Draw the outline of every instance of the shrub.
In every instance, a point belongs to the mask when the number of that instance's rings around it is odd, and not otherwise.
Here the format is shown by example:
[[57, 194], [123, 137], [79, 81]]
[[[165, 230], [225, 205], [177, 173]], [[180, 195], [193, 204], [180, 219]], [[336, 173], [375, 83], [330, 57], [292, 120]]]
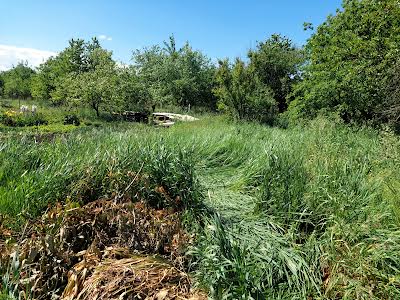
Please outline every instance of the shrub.
[[44, 115], [40, 113], [34, 114], [24, 114], [13, 111], [7, 111], [0, 115], [0, 119], [1, 123], [7, 126], [14, 127], [35, 126], [42, 125], [46, 125], [49, 123], [48, 122]]
[[260, 79], [254, 71], [242, 61], [237, 59], [234, 65], [231, 66], [228, 61], [221, 61], [216, 76], [217, 86], [214, 91], [216, 95], [219, 99], [218, 108], [224, 110], [234, 118], [242, 120], [253, 120], [272, 125], [275, 121], [278, 111], [278, 105], [274, 98], [274, 94], [271, 88], [262, 83]]
[[78, 116], [74, 114], [69, 114], [71, 115], [66, 115], [64, 119], [64, 125], [74, 125], [79, 126], [80, 124], [80, 120]]

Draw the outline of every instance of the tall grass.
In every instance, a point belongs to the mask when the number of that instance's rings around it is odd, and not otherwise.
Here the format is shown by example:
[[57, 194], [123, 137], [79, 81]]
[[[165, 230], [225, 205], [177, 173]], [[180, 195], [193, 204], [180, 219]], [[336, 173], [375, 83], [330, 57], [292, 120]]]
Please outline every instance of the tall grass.
[[[399, 197], [399, 163], [400, 145], [399, 138], [387, 132], [378, 132], [367, 128], [361, 129], [337, 125], [319, 118], [307, 126], [284, 130], [263, 127], [251, 124], [225, 125], [222, 130], [208, 130], [201, 139], [205, 169], [202, 178], [208, 189], [207, 201], [221, 213], [221, 222], [210, 220], [199, 245], [194, 251], [200, 268], [199, 275], [204, 285], [210, 287], [216, 298], [252, 298], [256, 299], [295, 298], [303, 299], [308, 297], [358, 299], [395, 299], [399, 297], [399, 250], [397, 245]], [[279, 250], [285, 248], [298, 255], [292, 260], [302, 273], [288, 275], [281, 281], [290, 286], [274, 285], [268, 278], [281, 278], [273, 270], [269, 274], [275, 275], [256, 275], [275, 266], [284, 272], [286, 263], [279, 256]], [[236, 257], [227, 255], [221, 244], [227, 244]], [[275, 244], [276, 248], [267, 245], [276, 240], [284, 240], [285, 244]], [[269, 257], [261, 249], [269, 249], [277, 256]], [[259, 256], [268, 259], [269, 265], [261, 262]], [[252, 285], [245, 281], [236, 281], [232, 279], [247, 278]], [[219, 228], [223, 234], [214, 234], [214, 228]], [[257, 228], [247, 232], [244, 228]], [[296, 279], [303, 283], [297, 286]]]
[[194, 172], [194, 167], [191, 160], [190, 149], [183, 149], [172, 143], [165, 141], [162, 136], [155, 131], [150, 131], [146, 126], [136, 126], [134, 130], [120, 132], [109, 129], [91, 131], [64, 137], [60, 137], [49, 143], [36, 144], [29, 136], [5, 140], [0, 149], [0, 159], [2, 163], [0, 167], [0, 212], [11, 216], [36, 217], [50, 204], [64, 200], [69, 197], [76, 201], [87, 202], [102, 197], [108, 197], [120, 194], [127, 194], [139, 199], [143, 198], [159, 207], [178, 205], [189, 206], [193, 205], [200, 200], [200, 194]]
[[3, 141], [0, 148], [0, 213], [12, 216], [26, 217], [39, 215], [50, 204], [70, 197], [82, 201], [111, 196], [126, 192], [133, 198], [145, 198], [160, 207], [171, 205], [195, 206], [202, 201], [210, 208], [196, 232], [197, 240], [190, 252], [191, 265], [200, 285], [208, 289], [213, 299], [381, 299], [396, 299], [400, 297], [400, 139], [388, 131], [379, 132], [368, 128], [351, 128], [319, 118], [309, 124], [286, 130], [251, 124], [233, 124], [221, 117], [208, 117], [198, 122], [179, 124], [167, 130], [138, 126], [119, 128], [106, 128], [74, 133], [48, 143], [36, 144], [28, 137]]

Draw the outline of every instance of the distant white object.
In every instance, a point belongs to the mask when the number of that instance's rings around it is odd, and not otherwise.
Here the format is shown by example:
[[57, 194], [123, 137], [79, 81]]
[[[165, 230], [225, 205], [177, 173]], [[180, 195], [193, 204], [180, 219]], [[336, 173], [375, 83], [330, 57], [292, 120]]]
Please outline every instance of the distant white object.
[[189, 115], [185, 115], [172, 113], [160, 112], [162, 113], [153, 113], [153, 116], [163, 116], [168, 118], [172, 120], [187, 121], [195, 121], [200, 119], [193, 117]]
[[36, 114], [37, 110], [37, 106], [36, 105], [32, 105], [31, 110], [32, 114]]
[[153, 113], [153, 122], [158, 125], [160, 126], [167, 127], [171, 126], [177, 121], [182, 121], [189, 122], [198, 120], [197, 118], [187, 115], [168, 113], [160, 112], [162, 113]]
[[29, 107], [25, 105], [22, 105], [20, 108], [20, 112], [25, 114], [26, 113], [29, 111]]

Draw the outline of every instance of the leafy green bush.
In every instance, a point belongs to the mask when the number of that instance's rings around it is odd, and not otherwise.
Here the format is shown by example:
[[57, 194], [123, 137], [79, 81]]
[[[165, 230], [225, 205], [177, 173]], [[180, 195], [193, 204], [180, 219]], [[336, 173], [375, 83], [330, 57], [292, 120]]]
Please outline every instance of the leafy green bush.
[[275, 121], [278, 111], [278, 106], [273, 96], [273, 92], [268, 86], [264, 85], [250, 67], [240, 60], [236, 60], [235, 64], [231, 66], [228, 61], [220, 61], [220, 65], [216, 77], [217, 86], [214, 91], [219, 99], [218, 108], [224, 110], [234, 118], [241, 120], [253, 120], [272, 125]]
[[27, 114], [18, 113], [13, 111], [7, 111], [0, 115], [0, 122], [6, 126], [17, 127], [31, 126], [46, 125], [48, 124], [48, 122], [44, 115], [40, 113], [32, 114], [29, 113]]
[[74, 125], [79, 126], [80, 124], [80, 120], [78, 116], [74, 114], [70, 114], [65, 116], [63, 124], [66, 125]]

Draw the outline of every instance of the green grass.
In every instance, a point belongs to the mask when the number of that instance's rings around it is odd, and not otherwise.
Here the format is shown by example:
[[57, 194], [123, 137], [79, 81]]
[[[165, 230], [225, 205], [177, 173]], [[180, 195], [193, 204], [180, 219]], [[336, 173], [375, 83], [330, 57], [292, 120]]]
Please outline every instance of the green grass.
[[[17, 226], [27, 218], [39, 216], [50, 204], [70, 198], [74, 201], [89, 201], [100, 197], [116, 195], [126, 190], [130, 195], [147, 199], [157, 206], [169, 206], [181, 201], [186, 208], [196, 206], [202, 202], [209, 208], [196, 228], [197, 240], [189, 252], [191, 267], [199, 285], [206, 288], [214, 299], [341, 299], [396, 299], [400, 297], [400, 138], [387, 131], [378, 132], [367, 128], [350, 128], [322, 119], [315, 120], [309, 124], [286, 130], [253, 124], [234, 124], [221, 117], [209, 116], [197, 122], [180, 124], [168, 129], [129, 124], [76, 131], [44, 143], [33, 143], [31, 136], [23, 135], [6, 140], [0, 144], [0, 212], [15, 219]], [[168, 197], [156, 191], [161, 186], [168, 191]], [[131, 185], [132, 176], [143, 175]]]
[[[44, 101], [10, 99], [9, 99], [0, 99], [0, 116], [3, 112], [10, 111], [18, 112], [21, 105], [26, 105], [30, 109], [33, 105], [37, 106], [37, 114], [47, 121], [47, 125], [16, 127], [7, 126], [0, 123], [0, 133], [26, 132], [37, 133], [65, 133], [87, 126], [94, 126], [98, 127], [107, 124], [106, 118], [97, 118], [94, 112], [88, 108], [72, 108], [64, 106], [55, 106], [48, 102]], [[70, 114], [74, 114], [78, 116], [81, 122], [80, 126], [63, 125], [65, 116]], [[108, 117], [108, 114], [104, 114], [104, 117]]]

